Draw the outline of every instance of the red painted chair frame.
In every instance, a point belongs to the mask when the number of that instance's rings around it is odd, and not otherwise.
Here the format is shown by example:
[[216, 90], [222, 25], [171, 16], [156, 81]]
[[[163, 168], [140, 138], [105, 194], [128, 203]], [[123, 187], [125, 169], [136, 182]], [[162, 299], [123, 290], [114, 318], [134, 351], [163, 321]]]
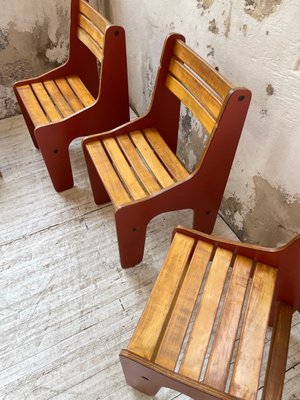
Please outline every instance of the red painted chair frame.
[[[55, 189], [59, 192], [73, 187], [73, 177], [68, 149], [71, 141], [78, 137], [110, 129], [129, 121], [129, 102], [125, 35], [124, 27], [108, 24], [104, 36], [103, 57], [99, 78], [97, 59], [93, 53], [81, 42], [77, 36], [79, 5], [79, 0], [71, 0], [71, 4], [69, 56], [65, 64], [40, 76], [34, 78], [16, 82], [13, 87], [23, 115], [35, 147], [40, 149]], [[17, 91], [18, 86], [44, 81], [50, 79], [52, 80], [73, 74], [77, 74], [96, 100], [94, 104], [58, 122], [52, 122], [46, 125], [38, 126], [34, 125]]]
[[[157, 215], [165, 212], [183, 209], [192, 209], [194, 213], [193, 227], [210, 234], [214, 225], [242, 130], [251, 98], [251, 92], [243, 88], [238, 88], [231, 91], [226, 102], [222, 115], [210, 137], [196, 169], [187, 179], [146, 198], [124, 205], [120, 205], [115, 211], [115, 217], [121, 264], [125, 268], [133, 266], [140, 262], [143, 258], [146, 230], [148, 222]], [[150, 109], [146, 115], [113, 130], [83, 139], [83, 146], [95, 202], [101, 204], [109, 201], [109, 197], [86, 148], [86, 144], [103, 137], [115, 137], [119, 135], [148, 127], [155, 127], [173, 152], [176, 153], [181, 102], [165, 85], [174, 45], [177, 40], [185, 41], [184, 36], [177, 34], [171, 34], [166, 40], [163, 49]]]
[[[276, 306], [279, 302], [285, 304], [289, 309], [286, 315], [286, 322], [290, 327], [292, 313], [300, 309], [300, 234], [285, 245], [277, 248], [269, 248], [227, 240], [184, 227], [179, 226], [174, 230], [174, 234], [178, 232], [190, 236], [195, 239], [212, 244], [216, 248], [217, 246], [230, 251], [236, 255], [241, 255], [250, 258], [255, 262], [259, 262], [274, 267], [278, 270], [276, 286], [272, 303], [271, 314], [269, 323], [271, 327], [278, 316], [276, 313]], [[138, 390], [153, 397], [162, 387], [167, 387], [178, 391], [198, 400], [214, 400], [219, 399], [226, 400], [233, 400], [237, 398], [235, 397], [189, 378], [178, 374], [147, 360], [140, 356], [128, 350], [122, 350], [120, 354], [120, 359], [126, 379], [128, 384]], [[269, 357], [269, 363], [267, 369], [265, 382], [267, 382], [272, 369], [274, 365], [281, 368], [282, 376], [282, 380], [274, 385], [272, 381], [264, 388], [263, 399], [268, 400], [281, 399], [282, 394], [284, 371], [285, 364], [283, 363], [284, 357], [280, 357], [271, 344], [272, 357]], [[285, 355], [287, 358], [288, 344], [287, 339], [282, 337], [278, 340], [285, 340]], [[279, 393], [277, 388], [282, 388]]]

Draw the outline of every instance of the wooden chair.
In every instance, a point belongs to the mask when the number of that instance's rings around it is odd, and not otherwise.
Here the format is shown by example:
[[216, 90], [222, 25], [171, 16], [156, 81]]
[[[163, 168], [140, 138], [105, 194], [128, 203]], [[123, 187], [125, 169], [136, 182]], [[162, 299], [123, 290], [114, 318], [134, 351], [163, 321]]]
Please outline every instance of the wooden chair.
[[185, 228], [177, 227], [170, 249], [143, 313], [126, 350], [121, 351], [120, 357], [127, 383], [137, 389], [149, 395], [153, 395], [162, 387], [172, 388], [193, 398], [201, 400], [226, 399], [238, 399], [249, 400], [256, 399], [259, 384], [263, 354], [269, 347], [265, 345], [268, 322], [274, 326], [268, 356], [268, 363], [264, 379], [263, 400], [281, 400], [290, 333], [292, 315], [300, 306], [300, 235], [285, 246], [277, 249], [271, 249], [228, 241]]
[[[111, 131], [88, 137], [82, 141], [95, 202], [101, 204], [111, 199], [115, 207], [115, 217], [121, 263], [123, 267], [130, 267], [142, 261], [147, 224], [155, 216], [164, 212], [182, 209], [194, 209], [194, 227], [209, 233], [213, 228], [248, 108], [251, 95], [248, 90], [234, 87], [187, 46], [182, 35], [172, 34], [167, 39], [164, 46], [150, 110], [146, 115]], [[209, 133], [209, 139], [203, 154], [194, 172], [190, 174], [176, 156], [176, 152], [181, 101], [187, 106]]]
[[[77, 137], [107, 130], [129, 121], [129, 109], [125, 36], [124, 29], [119, 26], [114, 26], [96, 11], [84, 0], [71, 0], [70, 40], [69, 51], [69, 58], [65, 64], [39, 77], [18, 82], [14, 84], [14, 90], [33, 141], [34, 145], [40, 149], [47, 167], [54, 186], [57, 191], [62, 191], [73, 187], [73, 179], [68, 149], [70, 142]], [[98, 61], [102, 65], [99, 74]]]

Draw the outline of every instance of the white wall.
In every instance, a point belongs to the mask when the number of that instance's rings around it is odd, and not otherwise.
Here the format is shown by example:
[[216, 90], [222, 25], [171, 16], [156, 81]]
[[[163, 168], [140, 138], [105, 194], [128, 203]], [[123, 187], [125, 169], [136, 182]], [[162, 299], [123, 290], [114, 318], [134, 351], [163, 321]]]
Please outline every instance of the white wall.
[[[143, 113], [148, 107], [164, 38], [172, 30], [186, 35], [186, 42], [235, 84], [248, 87], [253, 92], [253, 99], [234, 165], [226, 191], [221, 211], [224, 217], [242, 239], [261, 243], [267, 245], [275, 245], [285, 241], [300, 230], [300, 114], [299, 110], [300, 102], [300, 0], [246, 0], [242, 1], [206, 0], [151, 0], [106, 0], [106, 9], [109, 18], [114, 22], [124, 26], [127, 33], [127, 40], [131, 103], [139, 113]], [[189, 116], [182, 114], [182, 125], [186, 132], [182, 137], [180, 145], [180, 155], [191, 168], [197, 159], [195, 147], [201, 148], [205, 139], [203, 132], [196, 129]]]

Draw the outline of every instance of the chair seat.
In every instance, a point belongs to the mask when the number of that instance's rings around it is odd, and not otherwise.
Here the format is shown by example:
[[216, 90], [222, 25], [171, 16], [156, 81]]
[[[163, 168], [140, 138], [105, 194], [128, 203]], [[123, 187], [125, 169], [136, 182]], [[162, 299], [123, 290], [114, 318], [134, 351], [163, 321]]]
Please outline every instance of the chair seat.
[[82, 81], [77, 75], [72, 75], [52, 80], [47, 80], [19, 86], [16, 88], [26, 108], [35, 127], [62, 120], [63, 118], [68, 117], [86, 107], [91, 105], [95, 102], [95, 98], [91, 94]]
[[[182, 378], [195, 381], [205, 391], [209, 387], [217, 391], [214, 398], [225, 398], [256, 399], [265, 347], [267, 328], [277, 277], [277, 269], [233, 252], [187, 235], [176, 232], [171, 247], [144, 311], [128, 347], [129, 352]], [[226, 398], [220, 393], [226, 393]]]
[[111, 200], [116, 206], [145, 198], [184, 179], [189, 176], [188, 172], [176, 156], [167, 145], [157, 130], [153, 128], [142, 129], [128, 134], [121, 134], [115, 137], [101, 137], [96, 140], [87, 142], [86, 146]]

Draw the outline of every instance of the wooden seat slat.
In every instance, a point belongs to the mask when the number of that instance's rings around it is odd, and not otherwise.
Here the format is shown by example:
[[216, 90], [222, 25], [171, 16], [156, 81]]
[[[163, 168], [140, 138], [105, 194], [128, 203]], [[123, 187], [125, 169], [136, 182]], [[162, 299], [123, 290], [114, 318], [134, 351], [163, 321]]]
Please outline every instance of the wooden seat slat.
[[202, 280], [213, 250], [213, 245], [200, 241], [198, 241], [187, 272], [170, 319], [159, 347], [155, 359], [155, 363], [174, 371], [178, 357], [188, 326], [197, 298], [202, 282]]
[[100, 141], [94, 141], [87, 144], [89, 154], [93, 161], [96, 169], [101, 176], [104, 185], [112, 201], [117, 204], [122, 204], [130, 202], [130, 198], [118, 176], [110, 162], [110, 161]]
[[104, 34], [87, 18], [82, 14], [79, 14], [79, 26], [91, 36], [96, 43], [97, 41], [99, 48], [100, 46], [103, 50], [104, 42]]
[[31, 85], [25, 85], [17, 87], [17, 90], [21, 98], [34, 125], [35, 126], [43, 125], [49, 123], [49, 121], [43, 110], [40, 105], [30, 86]]
[[170, 186], [175, 182], [172, 178], [168, 173], [163, 165], [155, 153], [146, 140], [144, 136], [141, 131], [134, 131], [129, 134], [132, 140], [136, 146], [146, 162], [158, 181], [164, 188]]
[[153, 175], [146, 166], [129, 137], [128, 135], [121, 135], [116, 138], [119, 144], [130, 163], [135, 172], [142, 182], [149, 194], [155, 193], [161, 189], [161, 187], [156, 180]]
[[235, 362], [230, 388], [230, 394], [240, 398], [244, 398], [248, 400], [256, 399], [258, 387], [266, 333], [276, 281], [277, 273], [276, 269], [259, 262], [256, 266], [253, 279], [244, 322]]
[[83, 105], [74, 92], [65, 78], [66, 77], [62, 77], [55, 80], [55, 81], [58, 87], [66, 100], [74, 112], [76, 112], [81, 110], [85, 107]]
[[203, 125], [209, 134], [211, 134], [215, 125], [215, 121], [211, 114], [207, 110], [179, 81], [172, 76], [173, 75], [168, 74], [166, 81], [166, 85], [168, 89], [174, 93], [182, 102], [194, 115]]
[[217, 118], [220, 112], [222, 105], [222, 100], [213, 92], [211, 90], [208, 85], [207, 85], [197, 77], [191, 73], [184, 64], [174, 57], [172, 57], [170, 64], [169, 70], [179, 82], [181, 82], [204, 106], [212, 114], [214, 118]]
[[148, 128], [143, 130], [145, 136], [150, 143], [152, 147], [161, 160], [164, 164], [168, 171], [176, 181], [182, 180], [188, 177], [189, 173], [184, 167], [174, 153], [170, 149], [165, 142], [156, 129], [152, 128]]
[[199, 308], [185, 351], [184, 356], [179, 372], [183, 375], [196, 380], [199, 379], [210, 338], [221, 297], [227, 274], [233, 256], [232, 252], [228, 251], [224, 249], [218, 248], [215, 253], [200, 303]]
[[220, 390], [225, 390], [232, 355], [235, 343], [247, 287], [253, 263], [251, 259], [238, 255], [235, 260], [230, 282], [225, 299], [221, 317], [218, 325], [211, 352], [210, 352], [208, 364], [205, 375], [204, 382], [206, 384]]
[[94, 97], [93, 97], [79, 77], [76, 75], [71, 75], [66, 78], [69, 84], [82, 103], [85, 107], [91, 106], [95, 101]]
[[54, 81], [50, 80], [43, 82], [44, 86], [46, 89], [52, 101], [59, 110], [63, 117], [67, 117], [73, 114], [73, 110], [72, 109], [61, 93]]
[[132, 171], [132, 170], [116, 141], [114, 138], [108, 138], [103, 140], [103, 144], [113, 162], [114, 167], [118, 172], [119, 175], [122, 179], [126, 186], [127, 192], [129, 192], [134, 200], [137, 200], [145, 197], [146, 193]]
[[89, 49], [97, 58], [101, 63], [103, 59], [103, 53], [102, 49], [95, 41], [85, 30], [80, 27], [78, 27], [77, 34], [78, 37]]
[[96, 25], [96, 27], [100, 29], [100, 31], [104, 33], [107, 27], [111, 25], [109, 21], [104, 18], [103, 16], [98, 13], [96, 13], [94, 9], [87, 3], [83, 0], [80, 0], [79, 5], [79, 11], [89, 19]]
[[135, 331], [129, 344], [128, 349], [148, 360], [151, 360], [159, 343], [159, 342], [164, 325], [167, 324], [173, 308], [177, 293], [180, 288], [182, 275], [187, 267], [194, 244], [194, 239], [181, 234], [176, 234], [173, 240], [171, 247], [149, 299]]
[[199, 59], [196, 53], [189, 48], [187, 46], [183, 41], [177, 41], [174, 47], [174, 55], [178, 58], [185, 63], [205, 80], [214, 90], [217, 93], [224, 99], [232, 87], [232, 85], [222, 77], [207, 63], [203, 59]]
[[53, 103], [44, 86], [42, 82], [37, 82], [39, 83], [33, 83], [31, 86], [35, 94], [45, 113], [48, 117], [51, 122], [54, 122], [59, 121], [63, 118]]

